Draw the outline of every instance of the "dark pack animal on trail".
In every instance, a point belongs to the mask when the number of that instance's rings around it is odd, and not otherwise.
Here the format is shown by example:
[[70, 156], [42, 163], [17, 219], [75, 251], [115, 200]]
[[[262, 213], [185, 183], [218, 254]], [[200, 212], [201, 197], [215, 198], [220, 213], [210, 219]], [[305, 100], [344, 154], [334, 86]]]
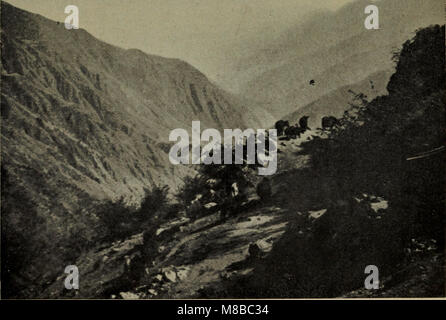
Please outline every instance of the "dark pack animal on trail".
[[301, 134], [305, 133], [306, 130], [309, 129], [308, 127], [306, 128], [299, 127], [296, 123], [295, 129], [296, 127], [296, 134], [300, 137]]
[[289, 127], [285, 129], [284, 134], [286, 137], [290, 138], [292, 137], [292, 133], [291, 132], [293, 127]]
[[287, 128], [290, 126], [288, 121], [282, 120], [280, 120], [275, 123], [275, 129], [277, 130], [277, 134], [278, 136], [282, 136]]
[[301, 128], [296, 124], [295, 126], [291, 126], [289, 127], [285, 130], [285, 134], [288, 138], [295, 139], [298, 137], [300, 137], [301, 133], [306, 130], [304, 130]]
[[339, 120], [336, 118], [332, 116], [324, 116], [321, 121], [323, 131], [324, 130], [330, 129], [340, 124]]
[[308, 118], [310, 117], [306, 116], [304, 116], [299, 119], [299, 125], [302, 130], [304, 130], [304, 133], [306, 130], [310, 130], [312, 129], [308, 127]]

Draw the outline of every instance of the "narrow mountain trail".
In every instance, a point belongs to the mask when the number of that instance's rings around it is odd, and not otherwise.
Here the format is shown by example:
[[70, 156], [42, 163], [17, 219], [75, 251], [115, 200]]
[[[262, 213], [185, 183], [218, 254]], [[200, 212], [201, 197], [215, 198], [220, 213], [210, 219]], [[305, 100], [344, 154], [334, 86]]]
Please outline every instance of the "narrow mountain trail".
[[[277, 207], [272, 206], [228, 220], [221, 224], [209, 227], [209, 229], [190, 234], [172, 248], [164, 261], [157, 267], [163, 270], [175, 269], [177, 274], [176, 279], [166, 286], [167, 291], [161, 296], [172, 298], [193, 297], [206, 287], [215, 284], [233, 275], [236, 271], [232, 271], [230, 267], [246, 260], [249, 256], [249, 247], [251, 243], [262, 243], [267, 251], [272, 247], [272, 243], [282, 235], [287, 224], [286, 219], [280, 214], [284, 211]], [[244, 268], [237, 273], [246, 274], [252, 270], [247, 262]]]
[[[272, 189], [272, 198], [266, 202], [261, 202], [255, 192], [248, 195], [248, 201], [240, 213], [223, 220], [219, 212], [194, 220], [185, 217], [168, 222], [157, 229], [155, 241], [158, 253], [151, 265], [146, 265], [142, 276], [137, 285], [123, 291], [119, 290], [112, 295], [117, 298], [135, 299], [248, 297], [269, 284], [258, 284], [264, 279], [273, 279], [279, 287], [286, 287], [285, 283], [289, 282], [289, 274], [272, 274], [271, 264], [285, 264], [296, 254], [293, 250], [296, 239], [312, 238], [314, 223], [333, 207], [333, 199], [337, 199], [337, 187], [335, 179], [310, 170], [310, 157], [302, 152], [301, 143], [313, 138], [315, 132], [309, 132], [298, 139], [278, 142], [278, 171], [270, 178]], [[375, 211], [386, 208], [385, 200], [375, 198], [374, 203], [370, 203], [370, 207], [380, 204]]]
[[[239, 276], [245, 276], [250, 274], [259, 257], [265, 257], [272, 248], [273, 244], [280, 239], [287, 228], [288, 222], [296, 218], [296, 212], [289, 209], [293, 207], [294, 200], [285, 201], [280, 197], [281, 189], [288, 188], [293, 179], [292, 171], [306, 166], [309, 159], [307, 155], [299, 155], [300, 148], [299, 144], [308, 138], [308, 134], [297, 140], [279, 141], [278, 172], [271, 178], [273, 195], [280, 195], [267, 203], [259, 203], [237, 215], [222, 221], [218, 213], [185, 224], [166, 241], [160, 242], [161, 257], [148, 271], [146, 282], [151, 284], [144, 285], [137, 289], [137, 297], [152, 298], [182, 298], [199, 297], [208, 290], [224, 290], [222, 283]], [[258, 200], [254, 194], [249, 201], [254, 203]]]
[[[297, 169], [306, 167], [309, 159], [307, 155], [300, 155], [299, 142], [306, 140], [303, 136], [300, 140], [279, 141], [278, 171], [270, 178], [273, 196], [268, 202], [261, 203], [254, 190], [248, 197], [248, 201], [241, 213], [222, 220], [219, 212], [194, 220], [184, 217], [169, 221], [159, 227], [150, 241], [154, 241], [152, 247], [155, 253], [153, 261], [145, 261], [143, 257], [148, 243], [144, 238], [144, 233], [139, 233], [125, 239], [118, 240], [110, 244], [100, 244], [80, 256], [76, 262], [84, 284], [74, 297], [80, 298], [95, 297], [132, 299], [189, 298], [206, 296], [209, 291], [221, 292], [227, 283], [233, 281], [241, 276], [250, 276], [257, 264], [267, 257], [273, 246], [287, 230], [290, 221], [296, 222], [296, 218], [306, 220], [309, 214], [304, 214], [305, 210], [297, 211], [296, 202], [305, 205], [300, 199], [308, 198], [305, 194], [301, 195], [301, 186], [296, 175]], [[60, 286], [66, 274], [62, 274], [45, 288], [41, 296], [47, 298], [72, 295]]]
[[[148, 255], [144, 253], [150, 243], [141, 232], [129, 238], [114, 242], [110, 245], [101, 244], [81, 256], [76, 263], [81, 271], [82, 287], [76, 295], [62, 291], [61, 283], [65, 275], [60, 276], [43, 292], [42, 297], [57, 297], [61, 296], [78, 298], [95, 297], [131, 299], [200, 298], [293, 297], [312, 296], [310, 291], [293, 291], [293, 265], [298, 257], [303, 256], [305, 250], [299, 243], [309, 245], [316, 239], [315, 235], [322, 235], [322, 244], [325, 236], [330, 234], [329, 227], [334, 208], [341, 208], [333, 201], [346, 198], [339, 195], [336, 180], [313, 170], [307, 170], [310, 166], [309, 156], [302, 153], [301, 142], [308, 140], [308, 136], [296, 140], [278, 141], [278, 172], [270, 178], [273, 196], [266, 202], [261, 202], [255, 192], [248, 195], [248, 200], [240, 213], [223, 220], [218, 212], [195, 220], [183, 217], [168, 221], [156, 230], [151, 247], [158, 253]], [[359, 192], [350, 201], [363, 205], [355, 207], [359, 211], [366, 210], [376, 221], [386, 215], [389, 205], [385, 199]], [[439, 271], [432, 267], [439, 258], [434, 253], [435, 244], [426, 244], [428, 256], [415, 260], [429, 271], [425, 287], [429, 289]], [[360, 290], [342, 293], [348, 296], [363, 296], [364, 292]], [[407, 281], [404, 277], [398, 284], [403, 290]], [[379, 294], [392, 296], [393, 291], [384, 290]], [[411, 268], [409, 280], [418, 276]], [[307, 289], [315, 289], [310, 280]], [[313, 252], [319, 252], [320, 248], [316, 245]], [[148, 261], [144, 256], [154, 257]], [[316, 262], [324, 256], [317, 256]]]
[[[313, 138], [315, 132], [309, 132], [298, 139], [278, 142], [278, 171], [271, 179], [273, 197], [267, 202], [261, 203], [255, 194], [248, 199], [253, 203], [240, 213], [222, 221], [218, 213], [193, 221], [186, 221], [175, 233], [160, 242], [161, 255], [150, 269], [144, 282], [133, 297], [154, 299], [163, 298], [196, 298], [247, 297], [253, 294], [252, 278], [257, 280], [274, 278], [278, 286], [289, 281], [288, 274], [272, 274], [271, 263], [286, 264], [288, 255], [293, 255], [293, 245], [296, 240], [312, 236], [314, 222], [324, 215], [333, 205], [333, 199], [336, 194], [336, 183], [334, 179], [306, 169], [310, 168], [310, 156], [302, 153], [301, 143]], [[369, 205], [376, 212], [387, 207], [386, 200], [376, 198]], [[284, 260], [271, 259], [274, 254]], [[260, 291], [264, 284], [259, 284]]]

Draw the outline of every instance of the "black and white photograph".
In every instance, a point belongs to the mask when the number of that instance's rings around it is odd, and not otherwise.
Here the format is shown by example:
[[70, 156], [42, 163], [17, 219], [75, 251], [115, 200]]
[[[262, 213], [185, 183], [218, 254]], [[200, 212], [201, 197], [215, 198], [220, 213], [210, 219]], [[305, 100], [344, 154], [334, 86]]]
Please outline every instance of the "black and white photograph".
[[[445, 0], [1, 0], [1, 298], [16, 300], [108, 300], [257, 299], [258, 304], [221, 306], [221, 314], [267, 315], [269, 311], [266, 299], [446, 299], [445, 245], [446, 111], [445, 52]], [[183, 305], [173, 312], [211, 318], [213, 310]]]

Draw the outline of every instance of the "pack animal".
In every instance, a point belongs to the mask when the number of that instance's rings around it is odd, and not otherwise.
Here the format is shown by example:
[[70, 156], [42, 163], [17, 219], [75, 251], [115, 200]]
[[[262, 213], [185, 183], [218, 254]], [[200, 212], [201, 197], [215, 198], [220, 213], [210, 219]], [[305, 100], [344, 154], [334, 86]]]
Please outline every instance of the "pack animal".
[[277, 135], [280, 136], [284, 135], [285, 131], [290, 125], [288, 121], [282, 120], [280, 120], [275, 123], [275, 128], [277, 131]]
[[322, 129], [325, 130], [331, 129], [336, 126], [340, 124], [339, 120], [333, 116], [324, 116], [321, 121]]

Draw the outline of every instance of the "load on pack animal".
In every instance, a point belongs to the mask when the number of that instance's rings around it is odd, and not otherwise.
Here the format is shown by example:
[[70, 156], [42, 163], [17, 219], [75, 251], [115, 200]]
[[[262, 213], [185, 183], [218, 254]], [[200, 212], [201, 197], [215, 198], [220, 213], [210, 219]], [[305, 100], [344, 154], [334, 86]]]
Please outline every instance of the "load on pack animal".
[[336, 117], [332, 116], [324, 116], [321, 121], [322, 129], [325, 130], [331, 129], [336, 126], [340, 125], [340, 123], [338, 119]]

